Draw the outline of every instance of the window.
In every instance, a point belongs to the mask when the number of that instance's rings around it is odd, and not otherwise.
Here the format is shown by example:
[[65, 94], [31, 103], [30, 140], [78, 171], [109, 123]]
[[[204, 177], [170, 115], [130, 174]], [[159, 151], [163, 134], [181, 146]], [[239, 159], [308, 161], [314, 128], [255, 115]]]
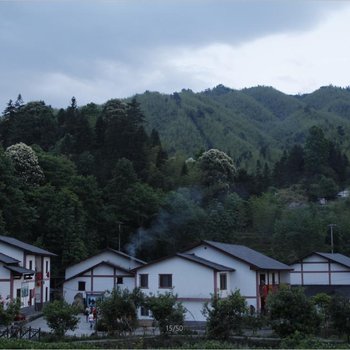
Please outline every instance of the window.
[[21, 289], [20, 288], [16, 290], [16, 296], [17, 298], [21, 298]]
[[117, 277], [117, 284], [123, 284], [123, 277]]
[[48, 287], [46, 287], [45, 290], [45, 301], [48, 301], [49, 300], [48, 293]]
[[225, 273], [221, 273], [220, 276], [220, 290], [227, 290], [227, 274]]
[[29, 262], [29, 269], [32, 270], [33, 266], [33, 262], [31, 259]]
[[148, 274], [141, 274], [139, 275], [140, 277], [140, 281], [139, 279], [140, 284], [140, 288], [148, 288]]
[[143, 306], [141, 306], [141, 308], [140, 312], [141, 316], [148, 316], [146, 317], [150, 316], [150, 314], [149, 309]]
[[86, 289], [86, 282], [82, 281], [79, 281], [78, 284], [78, 290], [81, 291], [85, 291]]
[[46, 259], [45, 267], [46, 275], [49, 271], [49, 263]]
[[159, 277], [159, 288], [172, 288], [172, 275], [170, 274], [160, 274]]

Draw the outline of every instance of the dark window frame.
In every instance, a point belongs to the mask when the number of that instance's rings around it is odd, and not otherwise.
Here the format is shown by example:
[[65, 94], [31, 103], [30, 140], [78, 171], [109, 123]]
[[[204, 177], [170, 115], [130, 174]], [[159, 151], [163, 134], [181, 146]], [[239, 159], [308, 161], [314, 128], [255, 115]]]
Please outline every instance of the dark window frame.
[[140, 315], [146, 317], [150, 317], [150, 310], [147, 308], [143, 306], [141, 306], [140, 311]]
[[220, 273], [219, 278], [220, 291], [221, 290], [227, 290], [227, 273]]
[[[159, 288], [162, 289], [169, 289], [173, 288], [173, 283], [172, 274], [159, 274]], [[164, 283], [166, 281], [169, 283]], [[165, 280], [163, 279], [166, 278]]]
[[[149, 275], [147, 274], [139, 274], [139, 282], [140, 288], [144, 289], [148, 289], [149, 287]], [[146, 281], [146, 282], [144, 285], [143, 282], [144, 282]]]
[[86, 282], [84, 281], [78, 281], [78, 291], [86, 291]]

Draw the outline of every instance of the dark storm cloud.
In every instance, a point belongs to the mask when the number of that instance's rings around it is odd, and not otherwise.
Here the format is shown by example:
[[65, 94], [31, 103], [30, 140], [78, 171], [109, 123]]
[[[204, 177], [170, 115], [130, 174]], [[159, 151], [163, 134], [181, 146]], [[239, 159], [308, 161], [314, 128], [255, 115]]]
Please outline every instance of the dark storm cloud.
[[[42, 75], [52, 72], [57, 72], [80, 79], [97, 79], [98, 70], [93, 66], [96, 60], [113, 60], [126, 65], [132, 70], [133, 64], [138, 71], [151, 63], [153, 50], [164, 47], [174, 47], [178, 46], [197, 47], [213, 43], [227, 43], [237, 45], [273, 33], [305, 30], [317, 24], [326, 13], [343, 5], [338, 2], [304, 1], [230, 1], [220, 0], [146, 1], [138, 0], [116, 1], [61, 1], [0, 1], [0, 72], [3, 77], [0, 86], [2, 90], [0, 98], [1, 103], [13, 96], [8, 94], [20, 91], [24, 93], [31, 84]], [[53, 103], [61, 101], [58, 97]]]

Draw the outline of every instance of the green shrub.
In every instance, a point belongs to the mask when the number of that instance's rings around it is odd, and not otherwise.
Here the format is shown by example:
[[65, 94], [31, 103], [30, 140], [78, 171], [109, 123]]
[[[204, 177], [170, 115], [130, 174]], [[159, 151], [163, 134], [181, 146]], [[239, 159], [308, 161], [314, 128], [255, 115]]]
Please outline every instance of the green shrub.
[[77, 308], [61, 300], [57, 300], [45, 306], [43, 310], [44, 318], [45, 318], [50, 329], [52, 329], [54, 333], [57, 337], [63, 337], [65, 333], [69, 330], [76, 330], [79, 320], [77, 316], [79, 312]]
[[185, 309], [181, 303], [177, 301], [177, 296], [167, 292], [168, 293], [163, 294], [159, 294], [156, 296], [152, 295], [147, 297], [145, 300], [145, 306], [150, 309], [155, 320], [158, 324], [161, 333], [165, 334], [172, 331], [174, 329], [182, 329], [184, 322]]
[[282, 286], [278, 292], [269, 295], [267, 301], [267, 306], [269, 311], [272, 327], [279, 336], [284, 337], [291, 335], [297, 331], [306, 334], [314, 334], [320, 322], [320, 319], [315, 307], [311, 300], [306, 297], [302, 288], [290, 288], [287, 286]]
[[204, 305], [203, 313], [207, 318], [207, 334], [209, 338], [227, 340], [232, 332], [240, 333], [244, 321], [248, 314], [248, 308], [244, 297], [242, 297], [238, 289], [225, 298], [221, 298], [217, 295], [213, 295], [210, 304]]

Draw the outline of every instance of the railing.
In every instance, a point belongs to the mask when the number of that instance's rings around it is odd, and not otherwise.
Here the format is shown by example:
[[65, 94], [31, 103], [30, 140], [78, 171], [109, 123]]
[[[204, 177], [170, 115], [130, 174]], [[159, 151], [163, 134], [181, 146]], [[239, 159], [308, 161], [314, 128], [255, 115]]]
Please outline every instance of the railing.
[[28, 327], [10, 326], [0, 331], [0, 338], [10, 338], [27, 339], [32, 340], [37, 339], [35, 340], [40, 340], [41, 334], [41, 328], [35, 329], [37, 328]]
[[268, 285], [260, 285], [259, 288], [259, 292], [260, 296], [266, 297], [269, 293], [273, 293], [278, 291], [279, 289], [279, 285], [277, 284], [272, 284]]

